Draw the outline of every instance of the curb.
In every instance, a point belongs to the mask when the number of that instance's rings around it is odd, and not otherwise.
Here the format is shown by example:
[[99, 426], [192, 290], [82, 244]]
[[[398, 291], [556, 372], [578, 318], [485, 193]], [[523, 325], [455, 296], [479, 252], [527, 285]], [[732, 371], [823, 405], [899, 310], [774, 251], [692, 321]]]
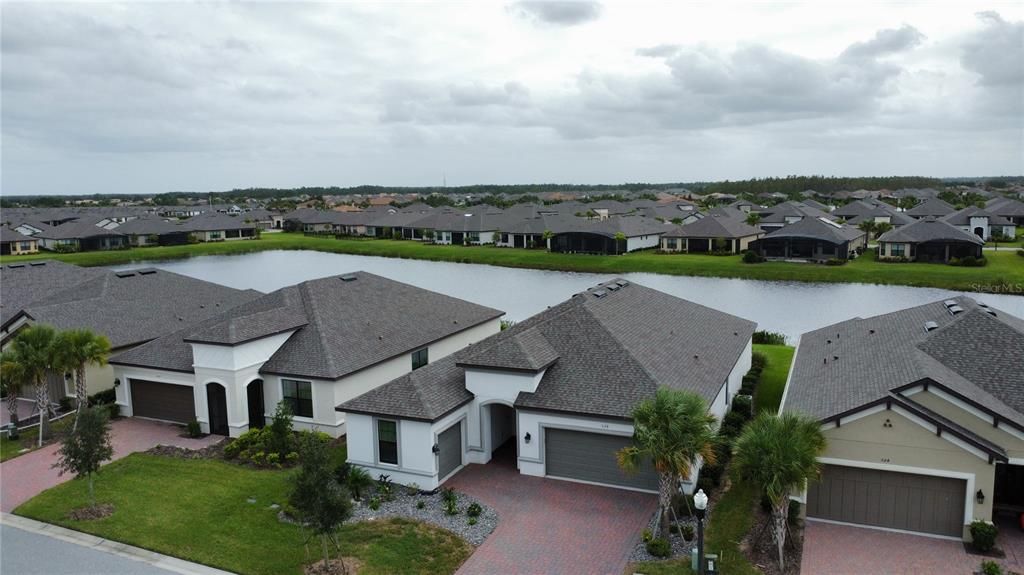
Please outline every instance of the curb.
[[183, 575], [232, 575], [230, 572], [176, 558], [133, 546], [58, 526], [6, 513], [0, 513], [0, 524], [97, 550], [142, 562], [155, 567]]

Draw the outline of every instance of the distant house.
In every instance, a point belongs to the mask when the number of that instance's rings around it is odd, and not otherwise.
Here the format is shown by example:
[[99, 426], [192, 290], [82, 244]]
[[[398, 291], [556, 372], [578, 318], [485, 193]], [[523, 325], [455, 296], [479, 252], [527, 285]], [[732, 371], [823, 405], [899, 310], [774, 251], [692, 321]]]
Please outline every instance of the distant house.
[[99, 226], [97, 220], [75, 220], [51, 227], [32, 236], [40, 241], [40, 246], [51, 251], [69, 250], [74, 251], [92, 251], [118, 249], [127, 246], [127, 238], [115, 229], [110, 229]]
[[808, 218], [818, 218], [833, 219], [829, 213], [802, 202], [788, 201], [764, 208], [750, 208], [750, 211], [758, 212], [761, 216], [757, 226], [767, 232], [772, 231]]
[[[376, 474], [385, 473], [398, 483], [415, 483], [426, 489], [435, 489], [467, 464], [485, 464], [505, 453], [522, 474], [649, 492], [658, 491], [658, 476], [649, 464], [633, 475], [622, 473], [614, 454], [633, 441], [632, 410], [639, 402], [652, 397], [660, 386], [693, 392], [703, 398], [711, 415], [724, 417], [751, 363], [753, 322], [620, 279], [605, 282], [456, 353], [339, 404], [335, 409], [347, 419], [348, 462]], [[701, 467], [697, 464], [682, 488], [692, 493]]]
[[866, 249], [867, 241], [866, 234], [857, 228], [821, 217], [817, 218], [805, 218], [770, 232], [751, 244], [751, 249], [766, 258], [775, 259], [814, 261], [825, 261], [831, 259], [849, 259], [856, 251]]
[[680, 226], [674, 226], [661, 236], [661, 250], [671, 252], [702, 253], [720, 250], [737, 253], [748, 250], [750, 243], [764, 235], [761, 229], [749, 225], [739, 218], [710, 214], [692, 223]]
[[955, 212], [956, 208], [952, 205], [938, 198], [931, 198], [921, 203], [906, 211], [905, 214], [916, 219], [920, 219], [928, 217], [939, 218], [947, 216]]
[[894, 207], [884, 202], [870, 199], [854, 201], [833, 211], [832, 216], [843, 219], [847, 223], [854, 226], [858, 226], [865, 221], [871, 221], [877, 223], [885, 223], [897, 227], [911, 223], [913, 218], [899, 211]]
[[553, 252], [569, 253], [620, 254], [643, 249], [659, 247], [661, 235], [670, 230], [669, 226], [642, 216], [622, 216], [599, 220], [590, 220], [573, 216], [552, 217], [546, 222], [553, 235], [549, 242], [549, 250]]
[[1012, 222], [1018, 226], [1024, 226], [1024, 202], [1016, 199], [1005, 197], [989, 199], [984, 206], [986, 210], [994, 214]]
[[165, 336], [110, 358], [116, 378], [122, 383], [117, 388], [117, 400], [123, 415], [158, 419], [181, 423], [197, 420], [205, 432], [236, 437], [247, 430], [264, 426], [282, 400], [292, 411], [296, 429], [317, 429], [333, 436], [345, 435], [347, 418], [333, 407], [413, 370], [419, 369], [500, 330], [502, 312], [362, 272], [302, 282], [258, 297], [197, 323], [193, 322]]
[[134, 247], [141, 247], [157, 245], [179, 245], [189, 243], [189, 232], [184, 230], [180, 222], [176, 220], [170, 221], [159, 218], [138, 218], [119, 225], [115, 230], [126, 238], [128, 244]]
[[1018, 514], [1024, 507], [1024, 374], [1020, 367], [1024, 338], [1024, 320], [962, 296], [867, 318], [854, 318], [801, 335], [780, 411], [801, 414], [817, 419], [828, 444], [820, 461], [821, 479], [809, 483], [805, 497], [807, 518], [892, 531], [905, 531], [954, 540], [971, 539], [969, 526], [974, 520], [993, 521], [1002, 510]]
[[247, 220], [243, 215], [234, 216], [221, 213], [207, 213], [192, 217], [181, 224], [181, 228], [189, 233], [191, 237], [201, 242], [228, 241], [232, 240], [253, 239], [257, 237], [257, 224]]
[[952, 258], [981, 257], [984, 242], [981, 238], [947, 222], [930, 217], [926, 217], [909, 224], [886, 232], [877, 239], [879, 247], [878, 255], [879, 259], [894, 258], [905, 258], [911, 261], [937, 262], [948, 263]]
[[6, 226], [0, 226], [0, 255], [19, 255], [36, 253], [39, 251], [38, 240], [30, 236], [26, 236]]
[[1016, 237], [1016, 225], [1010, 220], [991, 212], [986, 209], [975, 206], [971, 206], [942, 218], [946, 222], [975, 235], [987, 241], [996, 233], [1001, 232], [1005, 237], [1012, 238]]

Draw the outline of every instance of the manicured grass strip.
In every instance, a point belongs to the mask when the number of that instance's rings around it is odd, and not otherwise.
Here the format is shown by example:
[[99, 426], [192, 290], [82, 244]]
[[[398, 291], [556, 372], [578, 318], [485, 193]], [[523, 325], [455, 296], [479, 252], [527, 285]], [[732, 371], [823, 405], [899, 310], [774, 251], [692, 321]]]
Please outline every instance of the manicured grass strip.
[[202, 255], [223, 255], [275, 249], [306, 250], [362, 255], [498, 265], [498, 266], [611, 274], [643, 272], [673, 275], [740, 278], [764, 280], [890, 284], [937, 287], [960, 291], [991, 291], [1010, 294], [1024, 284], [1024, 259], [1012, 252], [985, 252], [989, 264], [982, 268], [956, 267], [938, 264], [890, 264], [877, 262], [870, 252], [844, 266], [774, 262], [758, 264], [743, 264], [739, 256], [660, 254], [649, 251], [616, 256], [549, 253], [545, 251], [487, 246], [453, 246], [429, 245], [414, 241], [359, 239], [335, 239], [331, 237], [309, 237], [295, 233], [263, 234], [262, 239], [71, 254], [44, 253], [30, 256], [5, 256], [0, 261], [4, 263], [50, 258], [86, 266], [114, 265], [146, 260], [178, 259]]
[[[308, 534], [295, 525], [281, 523], [270, 504], [285, 502], [290, 471], [262, 471], [214, 460], [188, 460], [140, 454], [134, 454], [104, 467], [96, 481], [97, 500], [115, 504], [114, 515], [100, 520], [83, 522], [67, 519], [67, 511], [87, 504], [87, 487], [83, 481], [74, 480], [44, 492], [16, 509], [14, 513], [189, 560], [244, 574], [299, 574], [307, 560], [305, 544]], [[343, 554], [357, 557], [364, 563], [360, 573], [452, 573], [472, 553], [472, 547], [451, 533], [412, 521], [384, 520], [346, 525], [339, 534]], [[309, 542], [313, 560], [319, 554], [319, 541]]]
[[762, 379], [756, 391], [754, 407], [756, 412], [766, 410], [777, 412], [783, 395], [795, 348], [790, 346], [755, 344], [752, 350], [766, 354], [768, 362], [762, 374]]
[[[706, 526], [705, 553], [717, 553], [720, 560], [719, 571], [731, 575], [760, 575], [760, 571], [749, 562], [739, 549], [739, 544], [750, 530], [753, 516], [753, 507], [757, 501], [758, 495], [755, 487], [744, 482], [738, 482], [734, 479], [730, 489], [715, 506]], [[647, 575], [683, 575], [692, 574], [689, 557], [672, 560], [637, 563], [627, 566], [626, 573], [641, 573]]]
[[7, 436], [0, 436], [0, 463], [23, 454], [21, 450], [26, 447], [30, 449], [34, 448], [35, 444], [30, 441], [26, 441], [26, 435], [23, 434], [19, 439], [13, 440], [8, 439]]

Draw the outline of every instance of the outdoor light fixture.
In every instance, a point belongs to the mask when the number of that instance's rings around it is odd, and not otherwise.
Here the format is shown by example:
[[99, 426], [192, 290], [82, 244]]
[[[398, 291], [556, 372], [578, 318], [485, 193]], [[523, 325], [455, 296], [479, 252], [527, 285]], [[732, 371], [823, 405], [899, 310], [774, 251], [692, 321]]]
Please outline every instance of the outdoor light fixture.
[[435, 454], [439, 454], [440, 450], [439, 445], [435, 443], [432, 447], [432, 452]]
[[113, 383], [114, 385], [114, 387], [118, 387], [121, 383], [119, 379], [115, 379]]
[[980, 489], [979, 489], [976, 494], [976, 500], [978, 504], [983, 504], [985, 500], [985, 496], [982, 490]]
[[698, 564], [698, 575], [704, 575], [705, 571], [704, 544], [703, 525], [708, 501], [708, 497], [701, 488], [693, 497], [694, 505], [698, 522], [698, 552], [697, 556]]
[[529, 444], [531, 441], [531, 434], [528, 432], [527, 432], [524, 437], [524, 439], [525, 443]]

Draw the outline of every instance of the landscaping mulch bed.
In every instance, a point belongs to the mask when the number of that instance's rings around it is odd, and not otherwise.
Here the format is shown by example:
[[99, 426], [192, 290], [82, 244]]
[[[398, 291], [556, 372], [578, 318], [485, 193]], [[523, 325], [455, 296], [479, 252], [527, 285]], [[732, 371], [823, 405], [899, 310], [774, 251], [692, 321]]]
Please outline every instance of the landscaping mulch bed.
[[68, 514], [69, 518], [76, 521], [88, 521], [100, 519], [108, 517], [114, 513], [114, 505], [108, 503], [104, 503], [93, 506], [89, 506], [72, 510]]
[[344, 557], [339, 559], [330, 559], [326, 567], [324, 566], [324, 562], [321, 560], [304, 567], [304, 575], [356, 575], [363, 563], [354, 557]]
[[748, 559], [752, 563], [765, 575], [799, 575], [802, 555], [803, 541], [803, 522], [799, 520], [796, 524], [790, 523], [785, 545], [785, 571], [780, 570], [778, 564], [778, 554], [771, 525], [765, 526], [770, 520], [770, 513], [766, 511], [758, 504], [752, 511], [754, 517], [750, 530], [740, 545], [740, 549]]
[[178, 458], [183, 459], [223, 459], [223, 455], [224, 447], [232, 440], [229, 438], [226, 438], [216, 443], [200, 449], [193, 449], [174, 446], [158, 445], [146, 451], [147, 454]]

